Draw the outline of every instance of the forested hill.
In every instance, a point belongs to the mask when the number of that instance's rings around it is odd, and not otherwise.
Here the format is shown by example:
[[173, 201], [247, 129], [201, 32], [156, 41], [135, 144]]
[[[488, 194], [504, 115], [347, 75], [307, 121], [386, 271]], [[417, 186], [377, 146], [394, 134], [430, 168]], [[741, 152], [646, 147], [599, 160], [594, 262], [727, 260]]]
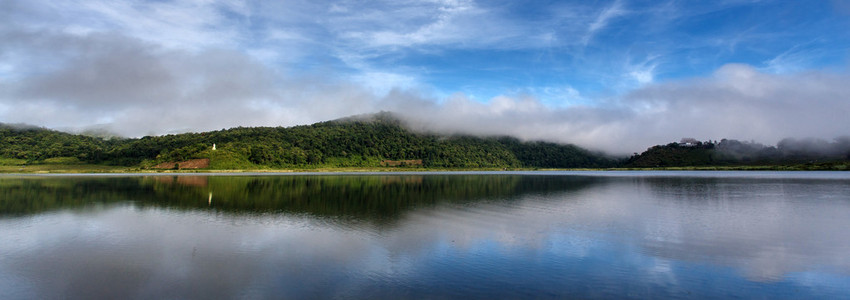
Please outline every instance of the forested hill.
[[406, 129], [403, 123], [389, 112], [293, 127], [243, 127], [200, 133], [190, 133], [131, 139], [103, 139], [66, 133], [40, 128], [5, 125], [0, 124], [0, 158], [24, 160], [30, 164], [59, 159], [84, 163], [107, 164], [147, 168], [165, 162], [177, 162], [195, 159], [210, 158], [210, 169], [300, 168], [321, 167], [376, 167], [384, 165], [420, 165], [424, 167], [451, 168], [592, 168], [616, 166], [617, 160], [575, 146], [541, 142], [524, 142], [508, 137], [495, 137], [451, 136], [417, 133]]
[[74, 158], [81, 161], [97, 162], [102, 161], [102, 156], [111, 148], [122, 141], [116, 140], [106, 140], [93, 137], [72, 134], [26, 125], [0, 123], [0, 158], [23, 159], [30, 163], [42, 161], [53, 158]]
[[840, 137], [830, 141], [815, 139], [785, 139], [773, 146], [767, 146], [759, 143], [725, 139], [718, 141], [698, 141], [694, 139], [684, 139], [680, 142], [654, 146], [642, 153], [633, 156], [624, 163], [624, 167], [649, 168], [715, 166], [782, 166], [794, 169], [802, 169], [847, 170], [850, 165], [850, 137]]

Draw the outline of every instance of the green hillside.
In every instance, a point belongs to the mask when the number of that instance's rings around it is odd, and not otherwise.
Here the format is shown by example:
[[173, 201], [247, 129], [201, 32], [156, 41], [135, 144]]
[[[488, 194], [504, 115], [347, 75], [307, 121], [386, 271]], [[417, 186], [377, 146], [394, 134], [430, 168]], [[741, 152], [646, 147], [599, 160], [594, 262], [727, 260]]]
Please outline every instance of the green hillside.
[[49, 162], [61, 157], [65, 161], [87, 162], [102, 161], [104, 153], [116, 145], [118, 141], [110, 141], [87, 136], [77, 135], [30, 126], [20, 125], [10, 125], [0, 123], [0, 160], [9, 161], [20, 160], [24, 162]]
[[210, 160], [209, 169], [277, 169], [300, 168], [377, 167], [387, 164], [402, 166], [414, 165], [429, 168], [596, 168], [616, 166], [617, 160], [575, 146], [541, 142], [524, 142], [508, 137], [449, 136], [417, 133], [406, 129], [403, 123], [389, 112], [293, 127], [242, 127], [210, 132], [168, 135], [135, 139], [116, 139], [106, 140], [80, 135], [76, 135], [40, 128], [0, 125], [0, 156], [7, 162], [14, 161], [38, 164], [60, 161], [148, 168], [164, 162], [176, 162], [206, 158]]
[[847, 170], [850, 163], [850, 137], [840, 137], [831, 142], [814, 139], [784, 139], [775, 146], [766, 146], [758, 143], [724, 139], [719, 142], [713, 141], [692, 141], [653, 146], [640, 154], [636, 154], [623, 163], [623, 167], [634, 168], [708, 167], [729, 167], [752, 166], [771, 169], [828, 170]]

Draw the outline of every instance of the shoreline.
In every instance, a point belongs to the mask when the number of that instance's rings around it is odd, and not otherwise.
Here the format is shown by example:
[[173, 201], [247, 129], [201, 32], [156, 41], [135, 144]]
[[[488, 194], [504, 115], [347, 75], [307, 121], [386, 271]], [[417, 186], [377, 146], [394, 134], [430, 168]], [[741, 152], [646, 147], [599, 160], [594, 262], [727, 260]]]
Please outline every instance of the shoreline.
[[225, 170], [203, 169], [167, 170], [157, 170], [97, 165], [29, 165], [25, 166], [0, 166], [0, 175], [107, 175], [111, 174], [164, 175], [235, 175], [246, 174], [269, 175], [304, 174], [351, 174], [384, 173], [462, 173], [466, 172], [507, 173], [526, 172], [530, 173], [561, 172], [586, 172], [591, 171], [600, 172], [635, 171], [793, 171], [850, 171], [846, 169], [833, 169], [802, 165], [784, 166], [715, 166], [681, 167], [629, 168], [567, 168], [561, 169], [521, 168], [420, 168], [398, 167], [370, 167], [354, 168], [350, 167], [330, 168], [267, 169], [235, 169]]

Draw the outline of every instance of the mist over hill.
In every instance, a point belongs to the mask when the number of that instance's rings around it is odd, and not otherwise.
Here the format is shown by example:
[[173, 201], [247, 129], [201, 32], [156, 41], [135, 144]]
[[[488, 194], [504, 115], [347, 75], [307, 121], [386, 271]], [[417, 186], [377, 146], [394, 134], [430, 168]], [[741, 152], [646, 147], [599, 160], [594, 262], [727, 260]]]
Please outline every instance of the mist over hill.
[[785, 138], [772, 147], [752, 141], [728, 139], [703, 141], [687, 138], [677, 142], [651, 147], [630, 157], [612, 155], [588, 150], [575, 145], [538, 141], [525, 141], [511, 136], [481, 136], [440, 133], [406, 120], [391, 111], [353, 116], [314, 124], [289, 127], [239, 127], [215, 131], [129, 138], [116, 137], [102, 131], [74, 134], [21, 124], [0, 124], [0, 158], [12, 159], [20, 163], [35, 164], [57, 162], [113, 165], [143, 168], [176, 168], [190, 166], [189, 160], [209, 160], [201, 167], [212, 169], [268, 169], [368, 167], [471, 168], [653, 168], [662, 167], [827, 164], [833, 169], [841, 169], [850, 158], [850, 137], [840, 137], [830, 141], [812, 138], [802, 139]]
[[811, 138], [803, 139], [785, 138], [774, 146], [770, 146], [752, 141], [741, 141], [729, 139], [723, 139], [719, 141], [701, 141], [691, 138], [686, 138], [677, 143], [671, 143], [651, 147], [641, 154], [636, 153], [622, 164], [625, 166], [642, 168], [651, 167], [714, 166], [747, 165], [782, 165], [805, 164], [813, 165], [820, 164], [826, 168], [847, 170], [850, 159], [850, 137], [845, 136], [836, 138], [832, 141]]
[[361, 115], [308, 125], [289, 127], [240, 127], [216, 131], [117, 139], [106, 139], [67, 133], [35, 127], [0, 126], [0, 156], [35, 163], [59, 157], [74, 159], [81, 162], [150, 168], [164, 162], [178, 162], [193, 159], [210, 159], [210, 168], [219, 169], [293, 168], [300, 167], [347, 167], [412, 166], [448, 168], [545, 168], [612, 167], [617, 165], [617, 159], [572, 145], [543, 142], [524, 142], [508, 136], [482, 137], [463, 135], [444, 135], [409, 130], [404, 122], [391, 113], [382, 113]]

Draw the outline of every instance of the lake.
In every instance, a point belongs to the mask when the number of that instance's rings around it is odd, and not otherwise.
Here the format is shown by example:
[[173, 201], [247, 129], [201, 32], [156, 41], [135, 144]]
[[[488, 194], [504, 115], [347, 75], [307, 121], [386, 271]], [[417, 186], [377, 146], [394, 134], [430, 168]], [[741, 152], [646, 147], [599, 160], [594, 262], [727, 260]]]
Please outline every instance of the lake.
[[413, 298], [517, 299], [534, 298], [712, 298], [823, 299], [848, 298], [850, 287], [850, 172], [513, 172], [437, 173], [148, 175], [0, 176], [0, 299], [139, 299], [283, 298], [296, 299], [337, 298], [350, 299]]

